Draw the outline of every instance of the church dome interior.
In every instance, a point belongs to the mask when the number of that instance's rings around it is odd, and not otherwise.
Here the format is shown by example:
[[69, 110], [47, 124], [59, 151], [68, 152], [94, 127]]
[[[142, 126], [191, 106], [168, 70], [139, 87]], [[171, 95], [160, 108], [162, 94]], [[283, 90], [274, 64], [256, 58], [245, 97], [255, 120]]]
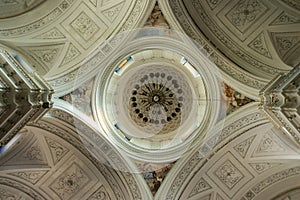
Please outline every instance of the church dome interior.
[[19, 200], [140, 200], [300, 200], [300, 2], [295, 0], [52, 0], [0, 0], [0, 199]]

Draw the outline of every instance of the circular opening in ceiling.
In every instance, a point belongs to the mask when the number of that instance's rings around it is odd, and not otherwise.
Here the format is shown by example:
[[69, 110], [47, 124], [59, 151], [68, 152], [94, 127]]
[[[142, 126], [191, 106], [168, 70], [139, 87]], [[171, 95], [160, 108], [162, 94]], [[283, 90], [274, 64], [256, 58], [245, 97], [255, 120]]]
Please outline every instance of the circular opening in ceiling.
[[[111, 127], [115, 127], [119, 136], [124, 137], [134, 145], [147, 149], [158, 149], [169, 148], [185, 140], [199, 125], [204, 115], [199, 114], [201, 109], [205, 113], [205, 94], [204, 85], [200, 77], [194, 77], [192, 73], [181, 63], [182, 56], [170, 51], [164, 50], [152, 49], [136, 53], [119, 62], [118, 66], [111, 75], [104, 94], [110, 93], [112, 95], [102, 95], [106, 102], [103, 109], [111, 111], [106, 116]], [[199, 88], [202, 94], [200, 98], [200, 91], [197, 91], [193, 88]], [[126, 66], [123, 66], [124, 60], [126, 61]], [[200, 99], [203, 100], [200, 106]], [[146, 54], [150, 58], [145, 58]]]
[[118, 35], [105, 43], [97, 50], [106, 49], [108, 45], [113, 50], [99, 63], [98, 71], [93, 92], [93, 114], [106, 137], [121, 150], [129, 156], [137, 160], [157, 163], [174, 161], [190, 148], [202, 142], [217, 121], [221, 119], [225, 112], [221, 112], [221, 92], [217, 67], [207, 58], [206, 52], [187, 36], [170, 30], [146, 29], [141, 29]]

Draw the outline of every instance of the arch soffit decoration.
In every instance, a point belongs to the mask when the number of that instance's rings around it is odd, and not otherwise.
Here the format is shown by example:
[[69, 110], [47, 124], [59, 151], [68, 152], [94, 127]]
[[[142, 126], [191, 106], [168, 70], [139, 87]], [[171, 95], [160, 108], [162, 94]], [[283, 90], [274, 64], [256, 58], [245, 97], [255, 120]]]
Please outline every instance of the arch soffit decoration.
[[[239, 64], [239, 66], [256, 75], [256, 76], [269, 78], [279, 72], [287, 72], [291, 67], [287, 66], [280, 57], [281, 52], [285, 55], [282, 46], [283, 42], [290, 43], [290, 47], [284, 46], [285, 51], [289, 48], [289, 54], [294, 51], [292, 46], [297, 45], [297, 35], [299, 35], [299, 19], [297, 19], [297, 13], [275, 1], [266, 2], [262, 1], [251, 2], [235, 1], [231, 2], [227, 1], [220, 2], [215, 2], [192, 0], [194, 1], [183, 1], [183, 4], [186, 8], [190, 17], [192, 18], [196, 26], [200, 28], [204, 35], [216, 45], [230, 59]], [[291, 41], [292, 35], [294, 42]], [[284, 16], [287, 19], [283, 20]]]
[[[155, 1], [144, 1], [140, 0], [136, 1], [129, 0], [109, 1], [65, 1], [58, 0], [48, 2], [20, 16], [3, 20], [2, 26], [0, 30], [0, 39], [3, 46], [23, 56], [24, 60], [33, 65], [38, 72], [44, 76], [55, 87], [63, 85], [74, 80], [78, 74], [84, 73], [84, 70], [78, 70], [81, 66], [85, 64], [88, 56], [95, 49], [107, 39], [115, 35], [116, 33], [136, 28], [144, 24], [151, 9], [148, 9], [154, 5]], [[102, 52], [95, 56], [93, 61], [99, 62], [109, 51], [111, 47], [107, 45], [102, 47]], [[80, 29], [86, 23], [86, 29]]]
[[[67, 105], [61, 105], [58, 103], [56, 108], [55, 106], [48, 114], [53, 118], [58, 119], [60, 123], [64, 124], [68, 123], [70, 127], [74, 130], [73, 134], [77, 135], [77, 139], [79, 134], [81, 135], [80, 139], [83, 141], [84, 145], [79, 142], [76, 148], [82, 149], [82, 153], [92, 161], [96, 166], [100, 164], [104, 167], [116, 174], [122, 182], [120, 186], [127, 189], [127, 194], [129, 198], [138, 199], [143, 197], [147, 198], [151, 196], [148, 186], [145, 183], [141, 175], [139, 174], [130, 173], [131, 170], [136, 168], [136, 165], [117, 149], [106, 137], [101, 135], [98, 125], [95, 128], [88, 117], [81, 118], [81, 113], [73, 110], [72, 106]], [[89, 145], [88, 149], [90, 150], [96, 146], [97, 147], [93, 153], [97, 154], [96, 159], [88, 152], [86, 146]], [[108, 182], [110, 177], [105, 177]], [[98, 160], [103, 158], [105, 154], [104, 160]], [[114, 167], [119, 170], [113, 170]], [[76, 145], [74, 142], [73, 146]], [[102, 164], [105, 162], [105, 165]]]
[[[258, 199], [265, 191], [270, 195], [269, 186], [282, 183], [281, 181], [290, 181], [288, 187], [293, 188], [294, 178], [299, 178], [300, 172], [300, 168], [299, 164], [300, 154], [299, 149], [287, 139], [279, 137], [281, 132], [273, 127], [268, 121], [262, 113], [257, 110], [257, 103], [250, 103], [239, 110], [233, 115], [228, 117], [220, 134], [214, 134], [178, 161], [172, 169], [154, 199], [197, 199], [207, 197], [225, 199], [245, 199], [250, 195]], [[229, 171], [233, 176], [224, 174]], [[274, 189], [271, 188], [275, 197]]]
[[258, 91], [268, 82], [279, 72], [286, 72], [290, 68], [280, 61], [278, 62], [282, 63], [285, 68], [284, 70], [279, 70], [271, 67], [269, 70], [273, 72], [268, 72], [265, 77], [258, 75], [243, 69], [238, 65], [233, 62], [227, 57], [218, 49], [201, 33], [199, 29], [195, 24], [193, 20], [182, 2], [177, 0], [171, 0], [169, 1], [159, 1], [159, 4], [163, 12], [165, 17], [173, 29], [178, 30], [184, 32], [199, 43], [207, 51], [210, 56], [209, 57], [218, 67], [221, 71], [224, 79], [233, 84], [230, 85], [235, 89], [247, 95], [253, 99], [257, 99]]
[[[8, 161], [1, 165], [0, 180], [5, 187], [14, 187], [21, 191], [32, 191], [28, 195], [37, 199], [51, 199], [54, 190], [57, 198], [63, 195], [67, 195], [78, 198], [92, 198], [93, 195], [106, 195], [113, 199], [152, 199], [151, 194], [148, 187], [140, 174], [133, 174], [129, 172], [131, 168], [136, 168], [135, 164], [119, 153], [117, 149], [89, 123], [82, 119], [76, 111], [72, 111], [74, 115], [70, 115], [70, 111], [65, 108], [69, 106], [64, 105], [62, 109], [56, 107], [51, 110], [43, 119], [36, 123], [32, 123], [25, 127], [30, 133], [31, 137], [24, 136], [26, 144], [12, 149], [12, 154], [20, 155], [19, 151], [25, 149], [25, 153], [21, 157], [31, 155], [33, 160], [38, 161], [36, 165], [19, 166], [13, 169], [7, 165], [15, 166], [17, 161]], [[94, 147], [97, 157], [92, 156], [88, 150], [92, 146]], [[112, 166], [117, 166], [123, 171], [114, 170]], [[20, 164], [23, 165], [25, 159], [21, 158]], [[83, 190], [89, 192], [80, 196]], [[72, 181], [73, 186], [68, 185], [68, 181]], [[76, 177], [69, 180], [68, 177]], [[29, 177], [37, 177], [34, 180]], [[6, 158], [11, 156], [5, 154]], [[6, 154], [11, 154], [9, 150]]]

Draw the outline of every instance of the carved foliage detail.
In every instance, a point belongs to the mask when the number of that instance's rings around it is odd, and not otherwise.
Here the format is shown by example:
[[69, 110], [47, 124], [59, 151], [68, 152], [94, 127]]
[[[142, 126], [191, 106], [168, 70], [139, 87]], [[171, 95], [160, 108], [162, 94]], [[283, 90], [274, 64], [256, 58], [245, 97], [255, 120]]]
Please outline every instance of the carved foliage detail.
[[65, 147], [60, 144], [49, 138], [45, 138], [48, 145], [49, 146], [52, 157], [54, 164], [55, 164], [62, 159], [62, 158], [69, 150]]
[[256, 153], [261, 153], [278, 152], [282, 152], [286, 151], [284, 147], [280, 141], [279, 142], [275, 135], [272, 138], [272, 136], [268, 134], [265, 134], [262, 139], [257, 148]]
[[55, 62], [56, 58], [58, 55], [60, 51], [60, 48], [51, 47], [49, 48], [45, 47], [44, 49], [39, 48], [35, 50], [31, 50], [32, 53], [37, 56], [38, 59], [44, 63], [49, 64], [53, 64]]
[[48, 172], [46, 171], [21, 171], [17, 172], [9, 173], [9, 174], [20, 178], [29, 182], [33, 184], [35, 184]]
[[71, 26], [83, 39], [87, 41], [88, 40], [99, 30], [99, 28], [96, 24], [86, 13], [82, 12], [77, 16], [77, 17], [71, 24]]
[[217, 5], [222, 1], [220, 0], [206, 0], [206, 1], [212, 10], [217, 7]]
[[279, 54], [283, 59], [287, 53], [291, 53], [291, 50], [300, 43], [300, 39], [299, 32], [286, 32], [284, 33], [272, 33], [272, 38], [274, 43], [277, 48], [276, 49]]
[[27, 47], [23, 47], [22, 49], [24, 52], [28, 52], [28, 55], [31, 57], [37, 62], [36, 65], [38, 65], [38, 68], [36, 68], [40, 74], [44, 74], [52, 68], [57, 60], [57, 59], [59, 56], [64, 44], [60, 43], [55, 44], [46, 46]]
[[229, 188], [231, 189], [232, 188], [244, 177], [242, 173], [235, 167], [231, 161], [227, 160], [216, 170], [215, 174], [220, 180], [222, 182]]
[[170, 200], [175, 199], [175, 195], [177, 194], [179, 189], [182, 185], [185, 180], [188, 176], [192, 169], [194, 169], [196, 166], [201, 160], [200, 154], [197, 152], [196, 152], [187, 163], [183, 166], [182, 170], [178, 173], [173, 182], [167, 194], [167, 196], [166, 200]]
[[[271, 74], [276, 74], [277, 70], [270, 66], [264, 63], [257, 60], [244, 51], [244, 49], [236, 45], [236, 43], [226, 36], [214, 22], [206, 12], [206, 10], [202, 8], [202, 6], [199, 0], [192, 0], [192, 3], [195, 8], [197, 13], [200, 13], [199, 16], [206, 25], [225, 46], [235, 54], [245, 61], [251, 65], [256, 68], [264, 71]], [[249, 85], [249, 84], [254, 85], [258, 84], [263, 85], [256, 80], [250, 80], [250, 78], [244, 74], [235, 69], [235, 67], [229, 66], [229, 64], [221, 58], [214, 52], [211, 55], [212, 61], [225, 72], [229, 74], [236, 79]], [[184, 18], [185, 14], [181, 11], [182, 9], [179, 0], [168, 0], [173, 3], [170, 5], [174, 11], [174, 13], [181, 24], [185, 29], [188, 35], [193, 38], [197, 40], [201, 44], [206, 43], [196, 32], [192, 30], [190, 23]], [[258, 87], [256, 86], [250, 86], [253, 87]]]
[[22, 198], [18, 195], [14, 193], [4, 189], [0, 188], [0, 199], [3, 200], [1, 199], [6, 200], [18, 200]]
[[54, 181], [50, 187], [61, 199], [69, 199], [77, 193], [86, 185], [89, 180], [89, 178], [86, 174], [78, 165], [73, 163], [68, 169], [64, 172]]
[[250, 163], [250, 166], [259, 174], [273, 167], [280, 165], [279, 163], [269, 163], [265, 162], [267, 163]]
[[77, 48], [71, 43], [69, 46], [65, 56], [62, 62], [62, 65], [66, 64], [70, 62], [74, 59], [81, 54]]
[[110, 22], [113, 22], [117, 17], [119, 15], [122, 8], [124, 4], [124, 2], [119, 4], [118, 4], [115, 6], [104, 11], [103, 14], [108, 18]]
[[56, 28], [54, 28], [50, 30], [45, 33], [42, 34], [35, 37], [35, 38], [40, 39], [63, 39], [66, 37]]
[[299, 175], [300, 173], [300, 167], [296, 167], [288, 169], [287, 169], [280, 172], [274, 174], [265, 179], [252, 188], [252, 191], [257, 194], [259, 193], [266, 188], [275, 183], [284, 179], [292, 176]]
[[243, 32], [249, 27], [255, 23], [255, 21], [267, 11], [267, 7], [260, 1], [256, 0], [240, 0], [236, 5], [226, 16], [233, 25], [242, 32]]
[[[41, 129], [46, 130], [62, 138], [67, 141], [75, 147], [80, 151], [96, 166], [98, 170], [102, 173], [106, 180], [109, 180], [109, 184], [113, 192], [117, 198], [115, 199], [125, 199], [125, 198], [120, 186], [117, 183], [114, 177], [110, 172], [108, 168], [101, 162], [93, 156], [91, 154], [82, 143], [75, 138], [74, 133], [70, 133], [66, 134], [66, 131], [48, 123], [44, 122], [42, 120], [38, 123], [31, 123], [30, 125]], [[55, 109], [50, 109], [50, 116], [57, 119], [61, 120], [67, 123], [67, 124], [74, 125], [74, 123], [78, 124], [78, 131], [85, 131], [87, 136], [92, 140], [93, 140], [99, 145], [103, 143], [103, 141], [100, 136], [96, 133], [88, 126], [79, 120], [75, 120], [72, 115], [64, 111]], [[131, 179], [131, 186], [129, 183], [128, 185], [131, 189], [133, 196], [141, 197], [141, 193], [137, 184], [135, 179], [132, 174], [128, 173], [128, 175], [125, 180]], [[48, 187], [55, 192], [58, 192], [53, 185], [57, 185], [58, 180], [57, 179]], [[69, 170], [73, 167], [71, 166], [64, 172], [60, 175], [70, 174]], [[82, 178], [81, 181], [85, 186], [88, 181], [85, 181], [85, 178]], [[67, 195], [64, 199], [68, 198]], [[81, 190], [81, 186], [80, 188], [77, 190]], [[131, 188], [136, 188], [134, 190]], [[1, 178], [0, 181], [1, 184]]]
[[25, 151], [24, 158], [30, 160], [34, 160], [43, 161], [44, 159], [41, 149], [39, 145], [40, 144], [35, 144], [33, 145], [28, 149]]
[[289, 24], [300, 23], [300, 18], [295, 17], [287, 13], [284, 12], [280, 14], [271, 24], [272, 25], [278, 25]]
[[1, 9], [0, 18], [7, 18], [17, 16], [36, 8], [37, 7], [41, 4], [45, 2], [45, 0], [0, 0], [0, 5]]
[[247, 153], [247, 152], [255, 137], [254, 135], [253, 137], [251, 137], [242, 142], [234, 147], [235, 150], [244, 158]]
[[[54, 21], [59, 17], [65, 12], [67, 8], [70, 8], [70, 6], [66, 7], [66, 3], [69, 4], [65, 1], [62, 1], [64, 2], [54, 9], [49, 13], [40, 19], [29, 24], [15, 28], [11, 29], [0, 30], [0, 36], [9, 37], [13, 37], [23, 35], [45, 26]], [[74, 1], [69, 0], [69, 2], [71, 5]]]
[[200, 193], [209, 189], [211, 189], [211, 187], [202, 177], [195, 186], [189, 196], [190, 197], [191, 197], [195, 195]]
[[271, 56], [266, 43], [265, 38], [263, 33], [259, 34], [251, 43], [250, 42], [248, 46], [255, 51], [260, 54], [266, 57], [271, 58]]
[[110, 200], [110, 198], [107, 192], [103, 186], [102, 186], [92, 194], [88, 199], [89, 200]]

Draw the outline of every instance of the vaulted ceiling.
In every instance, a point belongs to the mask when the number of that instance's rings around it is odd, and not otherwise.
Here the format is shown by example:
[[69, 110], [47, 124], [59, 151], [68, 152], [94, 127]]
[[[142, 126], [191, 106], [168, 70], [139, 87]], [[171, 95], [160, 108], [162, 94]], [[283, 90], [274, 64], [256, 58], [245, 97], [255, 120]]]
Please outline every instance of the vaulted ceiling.
[[[38, 122], [30, 123], [21, 130], [13, 144], [0, 154], [0, 198], [9, 199], [204, 199], [215, 200], [238, 199], [299, 199], [300, 157], [300, 149], [269, 121], [267, 117], [258, 109], [259, 91], [279, 73], [286, 73], [299, 64], [300, 44], [300, 1], [274, 0], [250, 0], [159, 0], [156, 5], [154, 0], [60, 0], [0, 0], [0, 20], [0, 48], [19, 55], [49, 82], [54, 89], [54, 108]], [[188, 35], [215, 65], [220, 73], [219, 79], [231, 87], [233, 92], [248, 99], [231, 113], [216, 119], [216, 123], [204, 139], [195, 140], [191, 146], [176, 162], [163, 180], [154, 198], [141, 173], [129, 173], [138, 171], [136, 161], [120, 149], [106, 130], [97, 123], [97, 113], [93, 107], [101, 80], [97, 74], [109, 67], [106, 63], [115, 64], [120, 59], [114, 51], [118, 47], [122, 47], [123, 33], [142, 27], [161, 28], [173, 38], [170, 29]], [[159, 55], [151, 56], [141, 55], [141, 60], [153, 59]], [[235, 101], [238, 97], [229, 99]], [[222, 106], [227, 106], [220, 100]]]

